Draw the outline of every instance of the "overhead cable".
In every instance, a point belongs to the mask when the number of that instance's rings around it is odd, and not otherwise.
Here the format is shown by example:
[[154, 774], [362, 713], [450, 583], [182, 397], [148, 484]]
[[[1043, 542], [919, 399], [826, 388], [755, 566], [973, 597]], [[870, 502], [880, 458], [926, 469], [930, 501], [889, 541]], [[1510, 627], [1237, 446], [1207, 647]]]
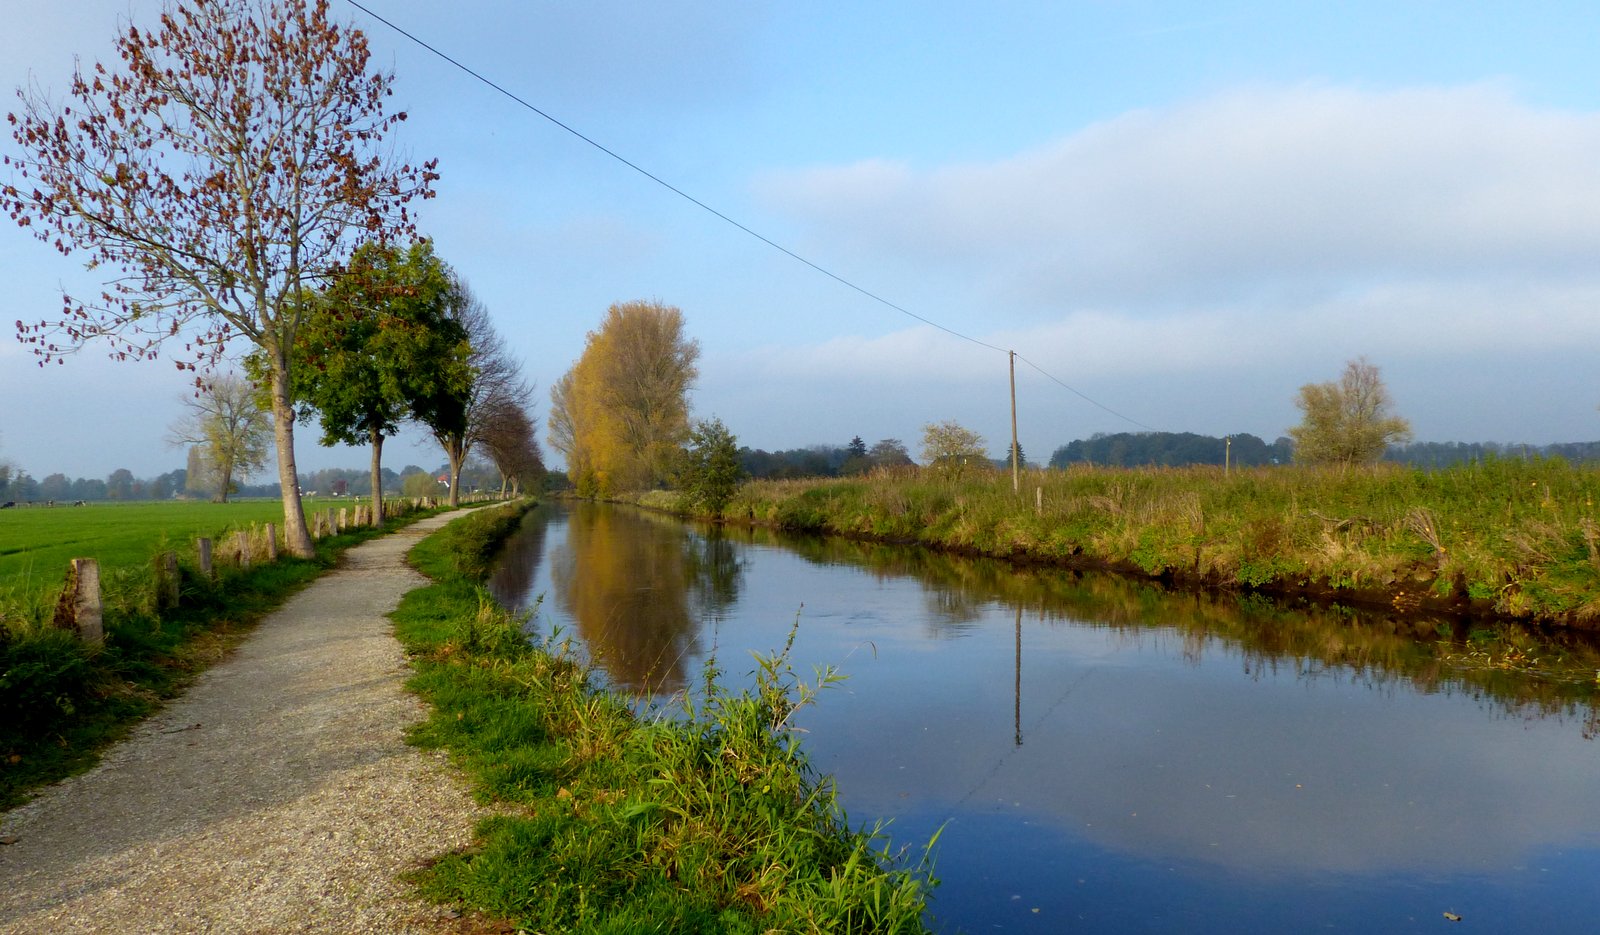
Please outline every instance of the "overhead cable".
[[[486, 86], [637, 173], [757, 240], [850, 289], [886, 307], [960, 339], [999, 353], [1008, 354], [1012, 352], [928, 319], [857, 284], [780, 244], [672, 184], [528, 101], [390, 20], [376, 13], [358, 0], [345, 0], [352, 6]], [[1145, 425], [1101, 404], [1018, 355], [1028, 366], [1085, 401], [1129, 423], [1148, 429]]]

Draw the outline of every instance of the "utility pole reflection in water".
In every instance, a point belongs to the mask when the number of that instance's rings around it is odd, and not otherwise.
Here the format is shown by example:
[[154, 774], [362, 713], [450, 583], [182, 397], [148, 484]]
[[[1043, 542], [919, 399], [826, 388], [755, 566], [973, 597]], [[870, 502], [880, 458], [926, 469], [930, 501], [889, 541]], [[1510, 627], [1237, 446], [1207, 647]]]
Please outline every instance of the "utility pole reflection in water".
[[1022, 744], [1020, 690], [1021, 676], [1022, 643], [1021, 639], [1022, 613], [1021, 604], [1017, 604], [1015, 622], [1014, 711], [1014, 742], [1019, 748]]

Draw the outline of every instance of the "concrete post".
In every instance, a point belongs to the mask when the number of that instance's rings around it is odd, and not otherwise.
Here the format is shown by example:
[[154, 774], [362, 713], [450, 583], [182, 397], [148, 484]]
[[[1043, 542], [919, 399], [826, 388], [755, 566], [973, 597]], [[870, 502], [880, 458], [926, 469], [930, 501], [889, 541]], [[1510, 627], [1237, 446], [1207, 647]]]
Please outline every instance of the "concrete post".
[[201, 574], [209, 578], [213, 575], [212, 552], [212, 541], [208, 538], [197, 538], [197, 556]]
[[75, 558], [70, 561], [66, 583], [56, 610], [53, 623], [56, 627], [75, 630], [80, 640], [90, 645], [99, 646], [104, 642], [103, 617], [98, 564], [94, 558]]
[[275, 562], [278, 557], [278, 551], [275, 525], [271, 523], [267, 523], [264, 527], [264, 539], [266, 560], [270, 562]]

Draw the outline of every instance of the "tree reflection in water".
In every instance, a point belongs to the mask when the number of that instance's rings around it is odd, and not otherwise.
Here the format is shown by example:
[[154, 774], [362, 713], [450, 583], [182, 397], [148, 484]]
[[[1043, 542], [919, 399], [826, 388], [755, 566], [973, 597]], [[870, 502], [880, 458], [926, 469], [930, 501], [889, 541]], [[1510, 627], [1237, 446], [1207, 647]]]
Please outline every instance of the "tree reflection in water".
[[616, 687], [638, 694], [666, 694], [684, 689], [690, 681], [684, 663], [698, 652], [700, 622], [722, 618], [737, 601], [742, 571], [735, 547], [714, 530], [703, 534], [678, 523], [643, 513], [594, 504], [581, 504], [568, 515], [566, 541], [551, 553], [551, 577], [558, 607], [573, 620], [595, 663]]

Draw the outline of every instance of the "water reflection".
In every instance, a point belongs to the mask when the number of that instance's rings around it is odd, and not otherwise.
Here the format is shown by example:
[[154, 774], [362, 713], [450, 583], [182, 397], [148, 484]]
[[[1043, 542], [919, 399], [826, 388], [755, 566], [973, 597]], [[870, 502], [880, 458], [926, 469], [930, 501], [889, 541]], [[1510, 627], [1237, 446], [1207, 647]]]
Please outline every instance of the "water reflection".
[[548, 515], [536, 511], [525, 514], [517, 534], [508, 539], [502, 549], [486, 586], [489, 591], [502, 606], [518, 610], [526, 609], [527, 602], [538, 599], [533, 583], [536, 571], [541, 567], [548, 532], [552, 524]]
[[551, 622], [578, 629], [614, 684], [638, 691], [670, 692], [692, 681], [713, 639], [733, 679], [741, 651], [778, 648], [802, 605], [795, 669], [838, 663], [850, 680], [802, 714], [806, 748], [817, 770], [833, 775], [853, 819], [891, 818], [896, 842], [914, 845], [942, 827], [935, 926], [948, 930], [1283, 931], [1328, 926], [1360, 931], [1409, 929], [1449, 908], [1492, 930], [1588, 931], [1600, 913], [1600, 814], [1592, 806], [1600, 781], [1595, 674], [1600, 656], [1593, 638], [1410, 616], [1283, 605], [1245, 596], [1169, 593], [1151, 583], [951, 557], [914, 549], [733, 530], [725, 536], [630, 511], [588, 507], [550, 515], [542, 568], [527, 587], [548, 590]]
[[1116, 629], [1132, 642], [1177, 635], [1182, 657], [1197, 665], [1208, 647], [1238, 658], [1243, 674], [1255, 678], [1289, 672], [1307, 680], [1324, 674], [1353, 677], [1375, 685], [1400, 678], [1424, 693], [1466, 691], [1526, 716], [1577, 717], [1587, 738], [1600, 737], [1600, 642], [1593, 633], [1535, 628], [1516, 623], [1471, 623], [1458, 619], [1272, 600], [1257, 595], [1172, 591], [1155, 582], [973, 558], [889, 545], [819, 537], [786, 537], [767, 530], [746, 530], [747, 542], [781, 545], [818, 565], [863, 567], [882, 579], [909, 579], [924, 583], [930, 623], [959, 635], [980, 619], [986, 606], [1010, 606], [1043, 622]]
[[698, 655], [700, 622], [721, 619], [738, 599], [741, 570], [736, 549], [715, 532], [698, 533], [679, 523], [635, 511], [584, 503], [567, 514], [564, 539], [551, 553], [550, 576], [557, 605], [574, 623], [591, 656], [615, 686], [640, 694], [666, 694], [687, 687], [689, 661]]

